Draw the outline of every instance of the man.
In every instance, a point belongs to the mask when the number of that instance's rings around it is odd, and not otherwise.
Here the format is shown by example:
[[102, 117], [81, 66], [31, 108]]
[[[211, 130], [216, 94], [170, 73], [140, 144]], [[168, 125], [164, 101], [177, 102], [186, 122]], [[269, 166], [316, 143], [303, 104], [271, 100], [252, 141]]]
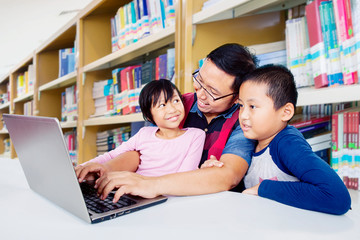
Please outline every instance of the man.
[[[103, 199], [115, 188], [118, 188], [113, 201], [117, 201], [121, 195], [126, 194], [138, 195], [149, 198], [159, 195], [194, 195], [205, 194], [228, 190], [238, 185], [247, 171], [255, 143], [245, 138], [237, 120], [238, 112], [238, 107], [236, 103], [238, 98], [238, 91], [243, 77], [249, 72], [254, 70], [256, 66], [255, 57], [244, 47], [238, 44], [225, 44], [212, 51], [207, 57], [202, 67], [193, 74], [194, 94], [184, 94], [184, 100], [187, 116], [183, 127], [196, 127], [204, 130], [207, 134], [200, 166], [206, 159], [212, 159], [214, 165], [224, 165], [220, 168], [201, 168], [193, 171], [171, 174], [158, 177], [146, 177], [134, 173], [139, 160], [137, 153], [129, 152], [119, 156], [102, 165], [98, 164], [84, 165], [75, 169], [80, 181], [87, 179], [94, 173], [101, 177], [96, 182], [95, 186]], [[129, 159], [137, 164], [129, 166]], [[124, 169], [133, 172], [123, 172]]]

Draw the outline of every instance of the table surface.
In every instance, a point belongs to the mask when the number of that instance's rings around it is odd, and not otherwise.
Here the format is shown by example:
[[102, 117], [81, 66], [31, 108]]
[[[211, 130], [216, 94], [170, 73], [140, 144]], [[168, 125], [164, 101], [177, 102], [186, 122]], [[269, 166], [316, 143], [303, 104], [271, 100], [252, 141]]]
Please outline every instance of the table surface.
[[251, 239], [339, 239], [360, 239], [360, 208], [359, 191], [351, 191], [352, 199], [352, 210], [341, 216], [337, 216], [294, 208], [260, 197], [231, 192], [224, 192], [200, 196], [182, 197], [169, 197], [168, 202], [97, 224], [89, 224], [61, 208], [32, 191], [28, 185], [18, 160], [7, 159], [3, 158], [0, 162], [1, 169], [0, 180], [0, 208], [2, 213], [0, 217], [0, 239], [103, 239], [107, 237], [121, 239], [128, 237], [135, 239], [224, 239], [239, 239], [244, 237]]

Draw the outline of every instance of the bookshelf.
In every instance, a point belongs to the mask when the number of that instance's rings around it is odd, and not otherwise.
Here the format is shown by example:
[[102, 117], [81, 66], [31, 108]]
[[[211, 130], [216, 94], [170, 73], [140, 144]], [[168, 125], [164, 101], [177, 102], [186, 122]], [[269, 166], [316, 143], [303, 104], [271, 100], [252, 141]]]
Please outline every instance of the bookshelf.
[[6, 157], [10, 157], [10, 151], [6, 152], [5, 151], [5, 145], [4, 141], [5, 139], [9, 139], [9, 135], [7, 130], [8, 129], [4, 128], [4, 124], [2, 120], [2, 114], [6, 113], [7, 115], [10, 111], [10, 103], [8, 94], [8, 90], [10, 81], [10, 75], [8, 74], [0, 78], [0, 93], [2, 97], [0, 107], [0, 119], [1, 117], [0, 126], [0, 156]]
[[[78, 120], [61, 122], [63, 131], [76, 128], [78, 148], [78, 162], [82, 163], [96, 156], [96, 133], [136, 122], [143, 121], [142, 115], [138, 113], [123, 116], [99, 117], [91, 117], [95, 110], [92, 89], [94, 82], [112, 78], [112, 69], [120, 67], [124, 67], [144, 62], [166, 52], [168, 48], [175, 47], [176, 56], [175, 61], [175, 81], [181, 92], [193, 92], [191, 74], [198, 66], [198, 61], [203, 58], [212, 50], [225, 43], [232, 42], [237, 42], [249, 47], [252, 52], [259, 54], [285, 49], [285, 33], [286, 9], [305, 3], [307, 0], [222, 0], [205, 9], [201, 9], [206, 0], [188, 1], [177, 1], [175, 8], [177, 16], [175, 26], [170, 26], [112, 53], [110, 19], [116, 15], [118, 9], [132, 1], [128, 0], [94, 0], [65, 25], [47, 40], [29, 56], [19, 63], [9, 74], [0, 79], [0, 94], [6, 90], [6, 84], [10, 83], [10, 102], [0, 105], [0, 113], [24, 114], [24, 103], [30, 100], [34, 101], [34, 115], [56, 117], [61, 121], [61, 95], [67, 87], [76, 85], [76, 94], [78, 98], [77, 110]], [[339, 87], [316, 89], [310, 87], [298, 89], [299, 94], [298, 106], [349, 101], [360, 101], [360, 84]], [[59, 77], [59, 50], [76, 46], [76, 71]], [[35, 66], [35, 76], [34, 90], [17, 97], [16, 79], [18, 75], [26, 71], [30, 64]], [[1, 129], [0, 134], [0, 143], [9, 134]], [[16, 157], [13, 147], [11, 157]], [[3, 151], [0, 146], [0, 155]]]
[[[38, 90], [34, 92], [35, 108], [34, 115], [41, 116], [57, 117], [61, 122], [61, 95], [65, 90], [66, 87], [77, 84], [77, 71], [65, 74], [64, 76], [60, 76], [60, 68], [59, 49], [72, 48], [76, 45], [77, 18], [75, 17], [69, 21], [69, 22], [46, 41], [35, 51], [36, 59], [36, 64], [38, 66], [36, 73], [36, 81], [35, 88]], [[61, 123], [66, 127], [67, 123]], [[72, 122], [71, 126], [74, 126]]]

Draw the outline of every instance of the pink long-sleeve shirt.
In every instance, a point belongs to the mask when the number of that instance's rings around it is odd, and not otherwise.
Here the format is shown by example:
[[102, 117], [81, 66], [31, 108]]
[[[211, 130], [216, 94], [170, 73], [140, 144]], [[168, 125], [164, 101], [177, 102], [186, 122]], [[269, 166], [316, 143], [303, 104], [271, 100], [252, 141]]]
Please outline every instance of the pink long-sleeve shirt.
[[159, 127], [144, 127], [139, 130], [139, 132], [115, 149], [93, 159], [90, 162], [104, 163], [127, 151], [140, 151], [140, 163], [136, 172], [139, 174], [146, 176], [159, 176], [177, 172], [182, 172], [197, 169], [202, 155], [205, 138], [205, 131], [195, 128], [190, 128], [182, 129], [186, 132], [179, 137], [172, 139], [164, 139], [158, 138], [155, 134]]

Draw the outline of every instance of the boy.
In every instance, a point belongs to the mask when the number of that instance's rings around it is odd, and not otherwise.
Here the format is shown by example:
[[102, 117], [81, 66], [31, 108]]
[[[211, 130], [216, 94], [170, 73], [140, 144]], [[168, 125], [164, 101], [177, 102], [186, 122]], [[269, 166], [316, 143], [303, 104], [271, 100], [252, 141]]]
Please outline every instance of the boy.
[[[242, 193], [257, 195], [299, 208], [340, 215], [346, 213], [350, 208], [351, 201], [349, 193], [342, 181], [329, 165], [315, 154], [300, 132], [295, 128], [288, 125], [289, 120], [293, 117], [297, 100], [297, 93], [293, 76], [289, 70], [282, 66], [267, 65], [259, 68], [246, 76], [240, 87], [239, 96], [240, 111], [239, 116], [239, 122], [246, 138], [258, 141], [250, 166], [244, 180], [246, 189]], [[208, 167], [213, 160], [209, 160]], [[215, 164], [211, 165], [220, 166]]]

